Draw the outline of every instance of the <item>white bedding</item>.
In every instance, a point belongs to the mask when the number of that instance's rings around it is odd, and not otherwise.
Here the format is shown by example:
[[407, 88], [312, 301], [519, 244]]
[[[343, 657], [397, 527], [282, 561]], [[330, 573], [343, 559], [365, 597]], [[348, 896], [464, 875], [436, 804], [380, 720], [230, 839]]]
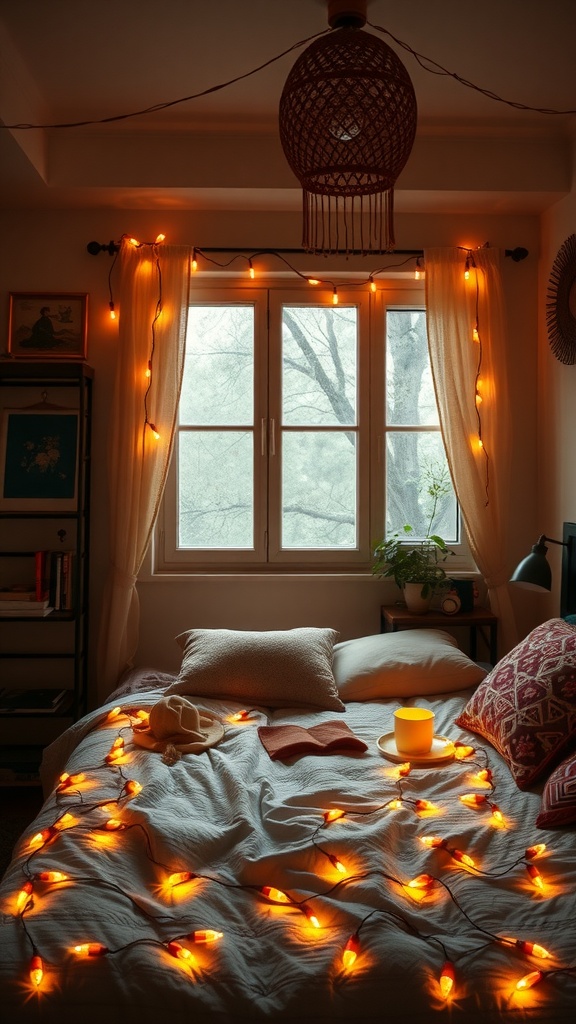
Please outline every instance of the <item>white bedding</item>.
[[[401, 702], [435, 709], [436, 733], [474, 744], [473, 758], [428, 768], [416, 768], [399, 784], [396, 766], [379, 754], [376, 738], [390, 731], [398, 700], [347, 704], [345, 713], [258, 709], [248, 723], [232, 724], [227, 719], [241, 704], [197, 699], [198, 706], [221, 716], [226, 727], [223, 741], [199, 755], [188, 755], [169, 767], [159, 755], [131, 745], [127, 719], [106, 720], [114, 701], [83, 719], [48, 749], [43, 769], [48, 798], [35, 823], [27, 830], [0, 888], [0, 1003], [4, 1020], [21, 1024], [121, 1024], [172, 1019], [199, 1022], [282, 1021], [429, 1024], [430, 1020], [572, 1022], [576, 999], [576, 974], [558, 970], [524, 993], [514, 990], [517, 980], [531, 971], [576, 967], [576, 846], [573, 830], [544, 831], [534, 828], [541, 797], [517, 789], [502, 758], [487, 744], [453, 724], [470, 692]], [[366, 753], [299, 757], [287, 763], [271, 760], [259, 740], [257, 725], [295, 723], [306, 726], [339, 718], [369, 745]], [[192, 966], [169, 954], [165, 944], [201, 928], [224, 933], [214, 944], [189, 944], [195, 958]], [[35, 881], [31, 904], [19, 917], [15, 899], [25, 880], [45, 870], [65, 871], [74, 881], [53, 884]], [[68, 808], [77, 822], [31, 856], [29, 840]], [[458, 795], [482, 792], [503, 811], [506, 828], [492, 825], [489, 807], [465, 808]], [[525, 849], [543, 841], [548, 848], [535, 862], [546, 883], [540, 893], [528, 878]], [[467, 870], [444, 849], [428, 849], [420, 839], [432, 835], [474, 858], [478, 871]], [[540, 960], [494, 937], [506, 936], [541, 944], [554, 954], [554, 959]], [[58, 796], [50, 788], [62, 770], [85, 773], [87, 781]], [[439, 879], [419, 902], [406, 893], [406, 883], [424, 872]], [[441, 999], [438, 979], [445, 959], [456, 965], [453, 998]], [[129, 751], [120, 767], [105, 765], [104, 759], [120, 730]], [[160, 688], [121, 698], [127, 708], [151, 707], [163, 692]], [[101, 957], [77, 958], [71, 947], [84, 942], [104, 943], [109, 952]], [[45, 974], [39, 990], [28, 982], [28, 965], [35, 951], [43, 958]], [[357, 930], [361, 949], [349, 971], [342, 964], [342, 949]], [[164, 879], [177, 870], [203, 875], [168, 892]], [[265, 885], [288, 892], [293, 902], [275, 906], [260, 893]], [[128, 778], [143, 785], [139, 795], [114, 804]], [[492, 768], [495, 791], [471, 780], [481, 766]], [[101, 830], [109, 816], [136, 827], [113, 833]], [[322, 814], [333, 807], [346, 811], [345, 816], [326, 825]], [[411, 800], [431, 800], [437, 810], [418, 812]], [[299, 906], [305, 901], [320, 923], [315, 929]], [[348, 874], [341, 875], [326, 854], [343, 862]], [[384, 806], [401, 794], [404, 798], [399, 810]]]

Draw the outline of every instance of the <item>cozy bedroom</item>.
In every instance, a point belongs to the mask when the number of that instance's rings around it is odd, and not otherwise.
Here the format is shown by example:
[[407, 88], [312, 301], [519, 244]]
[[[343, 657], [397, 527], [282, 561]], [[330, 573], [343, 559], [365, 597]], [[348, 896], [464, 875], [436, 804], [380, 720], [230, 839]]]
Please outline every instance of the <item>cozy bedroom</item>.
[[87, 0], [0, 0], [0, 603], [0, 997], [3, 1019], [20, 1024], [149, 1024], [168, 1017], [208, 1024], [319, 1022], [418, 1024], [569, 1024], [576, 1004], [576, 74], [576, 7], [569, 0], [406, 3], [395, 0], [125, 0], [112, 6]]

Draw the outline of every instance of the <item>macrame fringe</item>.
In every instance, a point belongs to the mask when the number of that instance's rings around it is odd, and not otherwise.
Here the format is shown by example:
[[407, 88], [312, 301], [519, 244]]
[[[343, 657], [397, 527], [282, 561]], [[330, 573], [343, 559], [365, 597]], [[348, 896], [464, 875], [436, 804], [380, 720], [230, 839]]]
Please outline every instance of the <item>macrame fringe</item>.
[[302, 246], [305, 251], [315, 254], [383, 254], [393, 251], [395, 246], [394, 227], [394, 189], [370, 195], [340, 196], [313, 194], [303, 189], [303, 227]]

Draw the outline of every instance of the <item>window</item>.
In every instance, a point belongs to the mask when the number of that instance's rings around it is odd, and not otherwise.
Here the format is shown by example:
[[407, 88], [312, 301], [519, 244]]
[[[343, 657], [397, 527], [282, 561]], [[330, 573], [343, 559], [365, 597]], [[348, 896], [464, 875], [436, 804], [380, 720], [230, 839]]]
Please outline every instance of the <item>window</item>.
[[428, 357], [423, 292], [403, 282], [373, 295], [363, 288], [338, 291], [338, 304], [333, 303], [333, 292], [278, 288], [222, 288], [194, 291], [189, 313], [185, 366], [174, 453], [156, 540], [155, 562], [158, 571], [220, 570], [233, 571], [364, 571], [369, 569], [374, 541], [409, 522], [421, 536], [431, 527], [453, 546], [459, 543], [459, 517], [442, 443]]

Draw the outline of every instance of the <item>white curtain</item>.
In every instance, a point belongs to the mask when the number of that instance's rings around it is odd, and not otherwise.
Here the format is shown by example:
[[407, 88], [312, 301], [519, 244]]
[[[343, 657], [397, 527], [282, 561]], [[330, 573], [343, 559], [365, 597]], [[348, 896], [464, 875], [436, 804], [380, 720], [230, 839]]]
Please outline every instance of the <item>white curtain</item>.
[[[139, 610], [136, 579], [149, 543], [164, 487], [173, 444], [174, 430], [182, 380], [191, 266], [191, 248], [147, 244], [136, 247], [127, 239], [123, 239], [119, 255], [120, 272], [117, 292], [119, 319], [117, 370], [108, 447], [110, 499], [110, 564], [105, 588], [98, 651], [98, 691], [107, 694], [112, 690], [124, 670], [129, 667], [138, 644]], [[156, 440], [151, 424], [160, 436]]]
[[[473, 557], [486, 582], [491, 609], [499, 618], [500, 655], [509, 650], [518, 642], [508, 585], [510, 567], [507, 548], [511, 453], [511, 416], [507, 382], [505, 318], [500, 264], [502, 256], [501, 250], [486, 248], [469, 251], [459, 248], [425, 250], [426, 304], [430, 358], [442, 432], [451, 474]], [[469, 263], [469, 279], [465, 280], [467, 258]]]

